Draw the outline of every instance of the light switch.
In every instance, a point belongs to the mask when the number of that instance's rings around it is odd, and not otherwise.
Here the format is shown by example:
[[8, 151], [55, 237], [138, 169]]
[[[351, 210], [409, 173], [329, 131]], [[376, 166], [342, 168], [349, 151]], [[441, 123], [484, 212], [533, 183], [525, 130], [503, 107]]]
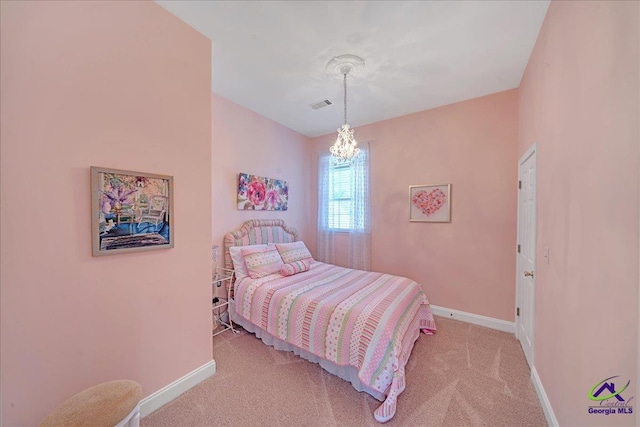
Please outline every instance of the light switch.
[[546, 264], [549, 264], [549, 247], [544, 247], [544, 260]]

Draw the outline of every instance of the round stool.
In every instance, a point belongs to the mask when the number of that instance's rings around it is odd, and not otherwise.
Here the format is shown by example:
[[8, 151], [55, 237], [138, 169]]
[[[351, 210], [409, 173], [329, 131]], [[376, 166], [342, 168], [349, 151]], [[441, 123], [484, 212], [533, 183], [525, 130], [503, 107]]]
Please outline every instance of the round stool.
[[134, 381], [126, 380], [117, 380], [103, 383], [89, 388], [75, 395], [67, 400], [58, 407], [43, 420], [39, 427], [52, 427], [56, 426], [75, 427], [85, 426], [124, 427], [138, 427], [140, 420], [140, 410], [139, 403], [142, 397], [141, 386]]

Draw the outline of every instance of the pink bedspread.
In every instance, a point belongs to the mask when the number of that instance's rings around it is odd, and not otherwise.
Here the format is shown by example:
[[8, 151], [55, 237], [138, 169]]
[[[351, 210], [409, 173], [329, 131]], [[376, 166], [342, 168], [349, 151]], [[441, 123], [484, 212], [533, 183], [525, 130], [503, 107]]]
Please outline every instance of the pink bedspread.
[[239, 315], [278, 338], [338, 365], [349, 365], [357, 368], [359, 379], [369, 387], [387, 396], [384, 402], [374, 413], [376, 419], [381, 422], [389, 421], [395, 413], [397, 396], [404, 390], [404, 368], [415, 339], [403, 343], [404, 335], [417, 337], [418, 333], [410, 328], [418, 328], [429, 335], [435, 331], [435, 325], [427, 298], [417, 283], [407, 278], [378, 273], [343, 268], [315, 261], [309, 271], [286, 277], [276, 274], [259, 279], [246, 278], [235, 284], [235, 309]]

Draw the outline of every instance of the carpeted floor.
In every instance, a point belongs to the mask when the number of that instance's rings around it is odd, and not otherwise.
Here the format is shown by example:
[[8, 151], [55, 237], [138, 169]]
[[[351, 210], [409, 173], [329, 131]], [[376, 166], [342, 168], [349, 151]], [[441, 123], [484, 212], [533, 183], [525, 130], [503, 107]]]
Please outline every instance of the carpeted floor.
[[[379, 426], [372, 415], [379, 402], [367, 394], [358, 392], [348, 383], [328, 373], [321, 368], [290, 353], [278, 351], [265, 345], [251, 334], [244, 331], [235, 337], [228, 331], [214, 338], [214, 357], [218, 369], [215, 375], [142, 420], [142, 427], [170, 426]], [[436, 316], [437, 333], [432, 336], [421, 335], [416, 343], [406, 369], [407, 386], [399, 398], [396, 416], [385, 425], [392, 426], [548, 426], [530, 379], [530, 371], [518, 342], [513, 335]]]

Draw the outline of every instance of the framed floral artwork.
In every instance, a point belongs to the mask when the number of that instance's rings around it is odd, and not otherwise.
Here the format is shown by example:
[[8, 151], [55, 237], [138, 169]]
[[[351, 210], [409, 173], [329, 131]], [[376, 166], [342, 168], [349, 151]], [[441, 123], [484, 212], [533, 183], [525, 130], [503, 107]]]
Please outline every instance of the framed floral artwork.
[[173, 221], [173, 177], [148, 173], [103, 168], [91, 166], [91, 203], [93, 256], [109, 255], [130, 252], [174, 248]]
[[451, 222], [451, 184], [444, 184], [442, 185], [414, 185], [409, 187], [410, 215], [409, 221], [413, 222]]
[[256, 210], [279, 211], [286, 211], [288, 207], [288, 186], [287, 181], [242, 173], [238, 173], [237, 206], [237, 210]]

